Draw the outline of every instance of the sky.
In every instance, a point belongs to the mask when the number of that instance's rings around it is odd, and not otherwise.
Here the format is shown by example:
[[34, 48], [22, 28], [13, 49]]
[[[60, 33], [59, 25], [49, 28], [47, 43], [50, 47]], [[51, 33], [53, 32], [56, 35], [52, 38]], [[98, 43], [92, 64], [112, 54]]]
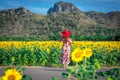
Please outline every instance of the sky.
[[120, 0], [0, 0], [0, 10], [7, 9], [15, 8], [24, 7], [32, 12], [40, 14], [47, 14], [48, 9], [54, 6], [55, 3], [59, 1], [68, 2], [72, 3], [73, 4], [82, 11], [84, 12], [93, 11], [101, 12], [106, 13], [113, 11], [120, 11]]

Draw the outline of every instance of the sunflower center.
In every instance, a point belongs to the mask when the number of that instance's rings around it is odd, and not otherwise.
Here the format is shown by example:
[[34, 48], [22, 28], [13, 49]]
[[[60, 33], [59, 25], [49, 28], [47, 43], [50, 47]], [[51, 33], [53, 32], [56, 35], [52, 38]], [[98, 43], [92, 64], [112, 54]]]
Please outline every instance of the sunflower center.
[[13, 75], [9, 75], [8, 78], [8, 80], [15, 80], [15, 76]]
[[80, 53], [76, 53], [75, 56], [75, 58], [79, 58], [80, 57]]
[[90, 51], [86, 51], [87, 54], [90, 54]]

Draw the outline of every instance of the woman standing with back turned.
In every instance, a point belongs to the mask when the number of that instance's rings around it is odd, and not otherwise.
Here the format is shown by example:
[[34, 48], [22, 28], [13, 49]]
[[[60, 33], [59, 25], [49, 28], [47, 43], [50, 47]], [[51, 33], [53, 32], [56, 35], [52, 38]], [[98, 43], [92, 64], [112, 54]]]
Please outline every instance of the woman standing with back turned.
[[65, 69], [69, 64], [70, 62], [70, 48], [72, 41], [71, 37], [70, 39], [70, 33], [71, 35], [70, 31], [66, 30], [64, 30], [61, 34], [62, 38], [61, 41], [63, 41], [62, 49], [60, 57], [60, 61], [64, 66]]

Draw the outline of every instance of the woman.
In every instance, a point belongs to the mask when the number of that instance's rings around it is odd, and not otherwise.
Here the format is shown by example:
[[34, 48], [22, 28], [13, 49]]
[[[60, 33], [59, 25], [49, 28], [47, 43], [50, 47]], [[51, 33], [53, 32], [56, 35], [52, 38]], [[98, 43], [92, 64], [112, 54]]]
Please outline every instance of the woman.
[[62, 49], [60, 57], [60, 61], [64, 66], [65, 69], [69, 64], [70, 62], [70, 48], [72, 41], [71, 37], [70, 39], [70, 33], [71, 35], [70, 31], [66, 30], [64, 30], [61, 34], [62, 38], [61, 41], [63, 41]]

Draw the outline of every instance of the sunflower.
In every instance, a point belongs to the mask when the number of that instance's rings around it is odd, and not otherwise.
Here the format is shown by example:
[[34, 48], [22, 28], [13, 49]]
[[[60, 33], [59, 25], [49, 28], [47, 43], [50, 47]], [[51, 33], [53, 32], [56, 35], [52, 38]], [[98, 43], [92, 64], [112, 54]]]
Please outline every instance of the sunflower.
[[22, 80], [22, 75], [19, 73], [21, 72], [19, 72], [15, 69], [7, 69], [9, 70], [5, 71], [5, 76], [2, 77], [2, 80]]
[[48, 48], [45, 50], [49, 53], [50, 53], [50, 49]]
[[84, 54], [85, 57], [89, 57], [92, 56], [92, 50], [89, 48], [87, 48], [83, 50]]
[[77, 48], [72, 52], [71, 56], [72, 60], [76, 62], [79, 62], [83, 60], [83, 51], [78, 48]]

